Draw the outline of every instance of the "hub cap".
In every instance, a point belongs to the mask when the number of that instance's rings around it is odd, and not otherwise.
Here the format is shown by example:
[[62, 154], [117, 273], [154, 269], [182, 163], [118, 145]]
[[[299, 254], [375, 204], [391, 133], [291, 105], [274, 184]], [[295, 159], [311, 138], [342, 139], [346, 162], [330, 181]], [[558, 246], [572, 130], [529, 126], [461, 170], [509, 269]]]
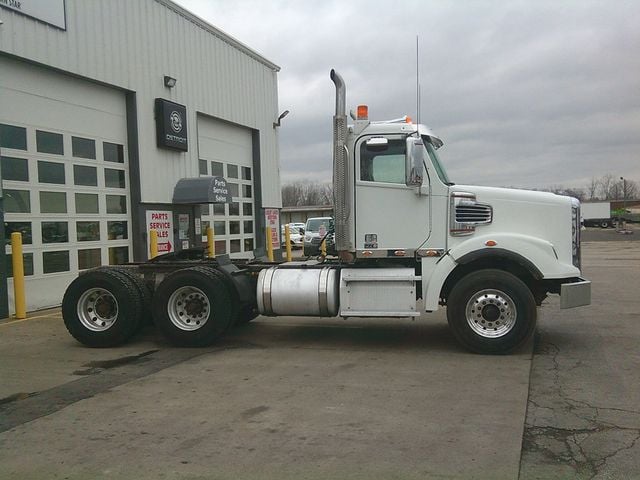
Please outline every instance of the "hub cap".
[[505, 335], [512, 329], [516, 322], [517, 312], [515, 304], [511, 298], [505, 293], [497, 290], [487, 289], [476, 293], [470, 299], [466, 307], [466, 319], [468, 324], [475, 333], [486, 338], [497, 338]]
[[178, 328], [185, 331], [193, 331], [202, 327], [208, 320], [210, 315], [211, 307], [209, 300], [202, 290], [191, 286], [185, 286], [174, 291], [170, 297], [167, 306], [169, 319]]
[[107, 290], [100, 288], [92, 288], [83, 293], [78, 302], [77, 307], [77, 315], [82, 325], [89, 330], [96, 332], [108, 330], [116, 321], [118, 314], [118, 303], [115, 297]]

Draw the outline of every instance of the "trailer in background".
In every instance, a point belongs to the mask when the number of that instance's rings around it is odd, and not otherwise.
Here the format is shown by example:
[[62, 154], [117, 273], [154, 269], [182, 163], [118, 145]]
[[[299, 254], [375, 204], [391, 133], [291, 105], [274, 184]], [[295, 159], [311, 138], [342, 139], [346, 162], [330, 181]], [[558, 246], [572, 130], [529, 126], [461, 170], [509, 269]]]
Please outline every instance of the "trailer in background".
[[603, 201], [599, 202], [585, 202], [581, 204], [581, 208], [582, 222], [585, 227], [595, 227], [608, 228], [613, 227], [615, 223], [613, 218], [611, 216], [611, 202], [607, 201]]

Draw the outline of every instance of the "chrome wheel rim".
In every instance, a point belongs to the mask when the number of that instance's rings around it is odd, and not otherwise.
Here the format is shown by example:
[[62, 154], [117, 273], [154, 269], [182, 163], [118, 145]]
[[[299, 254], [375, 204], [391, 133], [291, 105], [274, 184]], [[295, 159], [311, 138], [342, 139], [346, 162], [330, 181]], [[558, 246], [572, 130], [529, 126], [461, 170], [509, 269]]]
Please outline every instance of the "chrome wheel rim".
[[193, 331], [202, 328], [207, 322], [210, 316], [211, 308], [210, 301], [203, 291], [193, 286], [184, 286], [174, 291], [171, 295], [168, 302], [168, 316], [173, 325], [182, 330], [187, 331]]
[[114, 295], [106, 289], [98, 288], [93, 288], [84, 292], [77, 303], [77, 315], [82, 325], [89, 330], [96, 332], [106, 331], [113, 326], [117, 319], [118, 313], [118, 303]]
[[469, 326], [475, 333], [484, 338], [496, 338], [504, 336], [512, 330], [516, 322], [517, 316], [517, 310], [514, 301], [505, 293], [501, 291], [492, 289], [487, 289], [478, 292], [471, 297], [466, 306], [466, 319]]

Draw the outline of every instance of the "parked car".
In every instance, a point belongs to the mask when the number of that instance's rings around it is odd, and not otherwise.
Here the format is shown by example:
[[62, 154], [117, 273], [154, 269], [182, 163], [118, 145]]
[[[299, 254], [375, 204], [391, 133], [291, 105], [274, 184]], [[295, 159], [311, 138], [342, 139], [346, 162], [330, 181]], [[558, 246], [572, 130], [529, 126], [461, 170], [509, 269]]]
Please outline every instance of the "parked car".
[[[291, 248], [303, 248], [304, 238], [304, 231], [305, 224], [297, 223], [289, 223]], [[285, 228], [284, 224], [281, 228], [281, 245], [283, 248], [286, 247]]]
[[327, 251], [330, 254], [335, 251], [334, 236], [333, 237], [334, 224], [333, 218], [329, 217], [316, 217], [308, 219], [305, 227], [304, 244], [303, 252], [305, 256], [314, 255], [318, 255], [320, 252], [320, 243], [325, 236]]

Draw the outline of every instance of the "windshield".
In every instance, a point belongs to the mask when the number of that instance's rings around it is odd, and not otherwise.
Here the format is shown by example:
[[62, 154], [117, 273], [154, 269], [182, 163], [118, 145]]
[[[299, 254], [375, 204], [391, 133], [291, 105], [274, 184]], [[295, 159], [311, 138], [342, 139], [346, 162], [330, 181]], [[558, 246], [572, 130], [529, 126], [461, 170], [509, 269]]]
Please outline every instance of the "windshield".
[[328, 232], [332, 227], [332, 218], [316, 218], [307, 220], [306, 230], [310, 232], [318, 232], [322, 224]]
[[428, 153], [434, 167], [436, 171], [438, 176], [443, 183], [447, 185], [454, 185], [449, 179], [445, 169], [440, 160], [436, 150], [430, 142], [429, 136], [422, 136], [423, 140]]

